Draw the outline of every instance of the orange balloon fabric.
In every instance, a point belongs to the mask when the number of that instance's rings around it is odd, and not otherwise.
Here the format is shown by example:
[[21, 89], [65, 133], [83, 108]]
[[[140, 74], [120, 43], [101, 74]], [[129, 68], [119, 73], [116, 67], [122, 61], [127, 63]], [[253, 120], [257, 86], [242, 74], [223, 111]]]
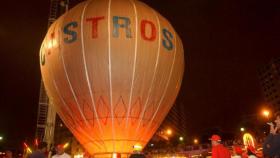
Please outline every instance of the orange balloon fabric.
[[119, 153], [131, 153], [133, 145], [138, 144], [145, 146], [157, 129], [172, 106], [180, 89], [184, 68], [184, 54], [181, 40], [169, 22], [158, 13], [140, 1], [132, 0], [93, 0], [83, 2], [67, 12], [52, 24], [41, 46], [40, 55], [41, 71], [45, 88], [59, 115], [69, 129], [90, 154]]

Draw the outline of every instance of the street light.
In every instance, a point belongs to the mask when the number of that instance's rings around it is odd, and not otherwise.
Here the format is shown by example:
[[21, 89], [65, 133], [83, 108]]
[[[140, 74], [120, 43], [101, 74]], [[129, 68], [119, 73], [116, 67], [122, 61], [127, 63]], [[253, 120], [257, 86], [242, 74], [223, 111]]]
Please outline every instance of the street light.
[[198, 144], [198, 139], [195, 138], [193, 142], [195, 143], [193, 144]]
[[263, 116], [265, 116], [267, 119], [269, 117], [270, 113], [268, 110], [263, 110], [262, 112]]
[[1, 137], [0, 135], [0, 141], [4, 140], [3, 139], [2, 135]]
[[180, 135], [179, 139], [181, 142], [185, 139], [181, 136]]
[[170, 136], [171, 134], [172, 136], [172, 130], [171, 129], [167, 129], [166, 132], [166, 134]]
[[246, 131], [245, 130], [245, 128], [241, 127], [240, 130], [242, 132]]

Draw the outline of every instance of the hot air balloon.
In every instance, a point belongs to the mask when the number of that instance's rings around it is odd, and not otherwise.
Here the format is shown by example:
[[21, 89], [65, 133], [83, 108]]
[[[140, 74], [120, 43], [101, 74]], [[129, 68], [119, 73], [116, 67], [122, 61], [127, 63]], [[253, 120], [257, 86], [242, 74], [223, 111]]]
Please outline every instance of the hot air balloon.
[[89, 153], [97, 157], [111, 157], [111, 153], [131, 153], [135, 144], [145, 146], [157, 129], [172, 106], [180, 89], [184, 67], [184, 58], [182, 42], [170, 23], [158, 13], [140, 1], [134, 0], [89, 0], [79, 4], [64, 14], [51, 25], [42, 43], [40, 51], [40, 64], [43, 81], [48, 95], [61, 119], [77, 139]]

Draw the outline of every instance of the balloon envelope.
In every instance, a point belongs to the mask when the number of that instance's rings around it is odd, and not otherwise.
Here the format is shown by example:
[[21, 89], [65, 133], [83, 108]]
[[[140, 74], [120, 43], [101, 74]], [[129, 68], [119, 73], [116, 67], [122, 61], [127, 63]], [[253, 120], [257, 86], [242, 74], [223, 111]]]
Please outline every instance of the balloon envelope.
[[180, 39], [168, 21], [151, 8], [141, 2], [132, 0], [93, 0], [80, 3], [62, 16], [50, 27], [41, 47], [40, 54], [41, 72], [48, 96], [52, 100], [59, 115], [66, 125], [88, 152], [95, 155], [114, 152], [121, 153], [131, 153], [133, 145], [138, 144], [145, 146], [167, 114], [175, 100], [180, 88], [183, 74], [184, 64], [183, 47]]

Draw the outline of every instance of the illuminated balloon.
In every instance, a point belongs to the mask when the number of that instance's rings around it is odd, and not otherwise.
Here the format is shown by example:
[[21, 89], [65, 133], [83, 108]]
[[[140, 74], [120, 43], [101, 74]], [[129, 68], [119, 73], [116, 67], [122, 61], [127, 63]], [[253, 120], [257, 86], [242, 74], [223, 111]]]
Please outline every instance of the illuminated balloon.
[[66, 125], [83, 146], [92, 154], [96, 156], [108, 153], [131, 153], [133, 145], [138, 144], [145, 146], [167, 114], [175, 100], [180, 88], [183, 74], [184, 62], [183, 46], [180, 39], [168, 21], [151, 8], [141, 2], [133, 0], [93, 0], [80, 3], [62, 16], [52, 24], [41, 46], [40, 54], [41, 72], [48, 96], [52, 100], [59, 115]]

